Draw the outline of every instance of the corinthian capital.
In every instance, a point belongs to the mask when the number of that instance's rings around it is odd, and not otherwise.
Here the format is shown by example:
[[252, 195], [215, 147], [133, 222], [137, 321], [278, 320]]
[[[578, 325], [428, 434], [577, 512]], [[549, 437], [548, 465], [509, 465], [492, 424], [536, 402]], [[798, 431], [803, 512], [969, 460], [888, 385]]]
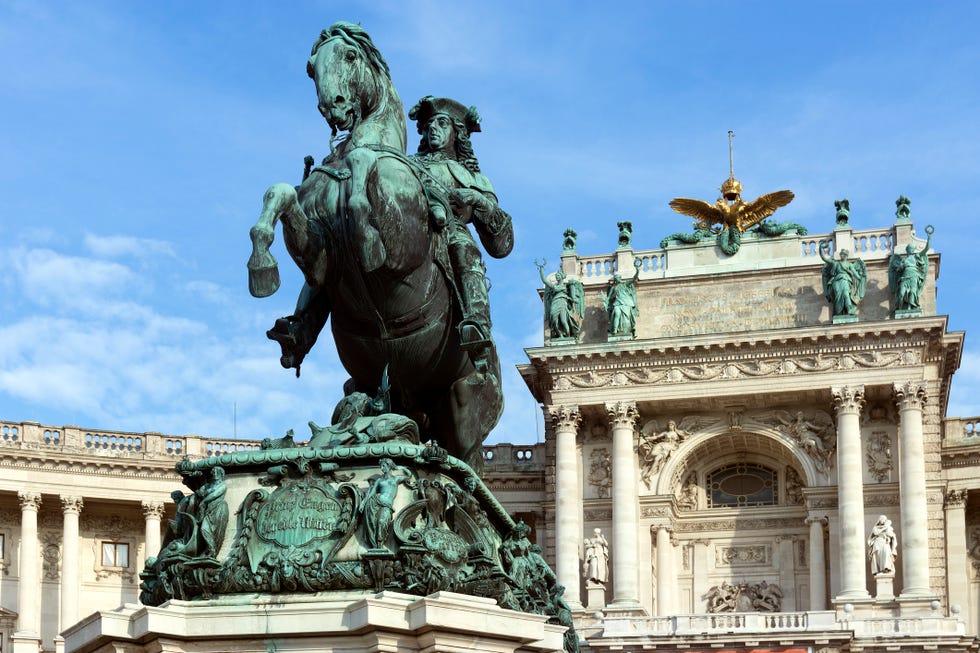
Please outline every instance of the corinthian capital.
[[607, 402], [605, 405], [609, 418], [611, 428], [633, 428], [638, 417], [638, 413], [635, 402], [630, 401], [626, 402], [621, 401], [619, 402]]
[[577, 406], [571, 406], [561, 405], [549, 407], [550, 413], [554, 424], [557, 431], [576, 431], [581, 421], [581, 415]]
[[966, 505], [968, 494], [968, 490], [963, 489], [957, 490], [954, 489], [947, 492], [945, 496], [945, 507], [962, 507]]
[[864, 403], [864, 385], [858, 385], [856, 386], [844, 386], [831, 388], [835, 408], [838, 413], [845, 412], [859, 412]]
[[895, 383], [893, 388], [895, 401], [900, 410], [911, 409], [921, 409], [927, 400], [927, 396], [928, 382], [924, 380], [915, 381], [911, 380], [903, 383]]
[[41, 503], [41, 495], [40, 493], [22, 490], [17, 492], [21, 510], [24, 511], [31, 510], [35, 512], [39, 510]]
[[152, 518], [161, 519], [164, 513], [164, 504], [160, 501], [142, 501], [141, 505], [143, 513], [145, 519], [150, 519]]
[[60, 499], [63, 513], [68, 514], [79, 514], [83, 507], [83, 498], [78, 496], [61, 495]]

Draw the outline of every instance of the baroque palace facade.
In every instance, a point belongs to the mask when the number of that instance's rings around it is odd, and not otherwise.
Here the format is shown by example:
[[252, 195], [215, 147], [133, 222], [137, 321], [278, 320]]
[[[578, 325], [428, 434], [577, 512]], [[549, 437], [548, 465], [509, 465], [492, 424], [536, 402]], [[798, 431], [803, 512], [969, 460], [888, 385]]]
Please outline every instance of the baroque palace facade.
[[[612, 255], [584, 257], [567, 247], [560, 266], [566, 277], [581, 282], [585, 307], [580, 337], [531, 349], [520, 373], [545, 412], [545, 443], [485, 447], [484, 479], [503, 505], [529, 525], [566, 590], [584, 650], [659, 650], [850, 651], [975, 650], [980, 619], [980, 491], [980, 420], [945, 417], [951, 378], [959, 364], [964, 333], [949, 332], [934, 306], [940, 256], [932, 252], [920, 310], [895, 317], [888, 288], [888, 262], [893, 253], [926, 246], [908, 219], [901, 218], [890, 228], [857, 232], [844, 222], [830, 234], [745, 238], [735, 255], [722, 254], [713, 241], [634, 252], [628, 237]], [[0, 421], [0, 650], [58, 650], [61, 631], [90, 613], [138, 601], [139, 571], [160, 542], [180, 481], [172, 466], [179, 460], [259, 447], [258, 443], [150, 433], [123, 433]], [[821, 287], [821, 242], [865, 261], [868, 283], [856, 320], [834, 320]], [[639, 259], [635, 335], [610, 338], [605, 303], [613, 273], [633, 269]], [[880, 515], [892, 520], [899, 548], [894, 572], [875, 574], [867, 559], [867, 540]], [[607, 570], [583, 579], [584, 543], [598, 529], [608, 541]]]

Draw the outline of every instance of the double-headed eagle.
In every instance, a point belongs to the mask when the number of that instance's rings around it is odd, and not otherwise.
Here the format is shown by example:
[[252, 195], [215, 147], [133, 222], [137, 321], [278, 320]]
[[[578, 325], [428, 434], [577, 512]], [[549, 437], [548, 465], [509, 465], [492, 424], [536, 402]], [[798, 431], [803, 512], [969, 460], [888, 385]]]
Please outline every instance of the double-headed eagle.
[[713, 205], [701, 200], [685, 198], [676, 198], [670, 201], [669, 206], [676, 212], [696, 218], [694, 225], [695, 229], [719, 232], [729, 229], [744, 232], [775, 213], [777, 209], [790, 203], [795, 196], [790, 190], [782, 190], [763, 195], [752, 201], [747, 203], [742, 200], [740, 195], [742, 188], [741, 183], [731, 175], [721, 186], [721, 195]]
[[783, 190], [763, 195], [748, 203], [741, 199], [742, 184], [733, 176], [733, 132], [729, 130], [730, 162], [730, 176], [721, 186], [721, 195], [713, 205], [701, 200], [685, 198], [674, 198], [668, 205], [676, 212], [696, 218], [693, 228], [718, 233], [727, 230], [734, 230], [742, 233], [774, 214], [777, 209], [790, 203], [795, 196], [791, 191]]

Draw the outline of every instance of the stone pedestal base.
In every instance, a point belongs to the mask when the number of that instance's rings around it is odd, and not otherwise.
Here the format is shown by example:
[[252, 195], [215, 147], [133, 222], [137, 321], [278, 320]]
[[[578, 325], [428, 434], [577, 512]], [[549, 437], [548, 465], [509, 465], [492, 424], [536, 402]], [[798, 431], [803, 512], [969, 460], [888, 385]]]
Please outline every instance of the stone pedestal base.
[[854, 323], [858, 322], [858, 316], [854, 315], [835, 315], [832, 319], [832, 324], [847, 324]]
[[876, 586], [875, 597], [876, 601], [891, 601], [895, 599], [894, 590], [894, 573], [880, 573], [874, 576]]
[[441, 592], [423, 598], [385, 591], [373, 596], [335, 596], [281, 595], [256, 597], [229, 597], [207, 601], [171, 601], [158, 608], [130, 604], [113, 611], [92, 614], [64, 632], [66, 653], [90, 653], [125, 650], [129, 653], [152, 653], [164, 650], [173, 653], [216, 653], [229, 650], [238, 653], [266, 653], [271, 650], [365, 653], [385, 651], [440, 653], [549, 653], [562, 651], [564, 627], [545, 623], [548, 617], [502, 609], [491, 599]]
[[622, 335], [618, 336], [610, 335], [608, 337], [608, 342], [614, 342], [632, 340], [636, 337], [632, 335]]
[[598, 610], [602, 610], [605, 606], [605, 587], [602, 585], [589, 582], [587, 585], [587, 604], [586, 609], [591, 611]]
[[894, 313], [894, 318], [897, 319], [911, 318], [920, 317], [922, 313], [921, 309], [914, 309], [900, 310], [896, 309]]
[[550, 345], [555, 346], [577, 344], [579, 338], [575, 337], [550, 337]]
[[34, 633], [26, 632], [15, 632], [11, 637], [10, 641], [13, 653], [40, 653], [41, 649], [41, 640], [40, 636]]

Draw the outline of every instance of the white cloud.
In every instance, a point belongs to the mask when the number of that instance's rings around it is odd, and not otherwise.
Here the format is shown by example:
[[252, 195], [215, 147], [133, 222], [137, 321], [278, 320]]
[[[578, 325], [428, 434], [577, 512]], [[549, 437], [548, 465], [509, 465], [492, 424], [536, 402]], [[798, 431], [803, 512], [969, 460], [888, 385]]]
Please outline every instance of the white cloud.
[[139, 259], [162, 256], [175, 258], [176, 254], [171, 243], [161, 240], [142, 238], [122, 235], [102, 236], [86, 233], [83, 241], [86, 248], [95, 256], [101, 258], [116, 258], [131, 257]]

